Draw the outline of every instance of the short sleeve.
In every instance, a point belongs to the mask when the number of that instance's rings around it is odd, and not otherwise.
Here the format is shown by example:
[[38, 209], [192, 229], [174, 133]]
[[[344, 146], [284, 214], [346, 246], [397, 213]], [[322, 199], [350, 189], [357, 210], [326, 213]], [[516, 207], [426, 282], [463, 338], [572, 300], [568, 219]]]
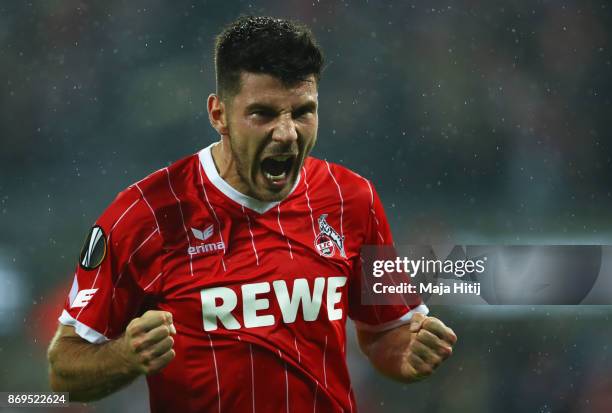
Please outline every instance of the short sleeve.
[[[351, 291], [349, 295], [349, 316], [355, 323], [358, 328], [367, 331], [382, 331], [394, 328], [408, 322], [414, 313], [418, 312], [428, 314], [428, 309], [418, 298], [409, 304], [401, 305], [377, 305], [365, 304], [361, 303], [362, 274], [361, 258], [356, 263], [355, 268], [354, 281], [351, 286]], [[393, 239], [389, 224], [381, 201], [374, 187], [370, 182], [366, 181], [368, 186], [370, 198], [367, 226], [363, 245], [372, 245], [389, 246], [393, 245]]]
[[90, 230], [80, 254], [72, 285], [59, 320], [61, 324], [74, 326], [77, 334], [91, 343], [101, 343], [117, 337], [122, 334], [130, 320], [139, 315], [146, 298], [154, 294], [155, 282], [162, 274], [161, 261], [162, 241], [153, 210], [142, 197], [137, 188], [130, 187], [119, 195], [100, 217]]

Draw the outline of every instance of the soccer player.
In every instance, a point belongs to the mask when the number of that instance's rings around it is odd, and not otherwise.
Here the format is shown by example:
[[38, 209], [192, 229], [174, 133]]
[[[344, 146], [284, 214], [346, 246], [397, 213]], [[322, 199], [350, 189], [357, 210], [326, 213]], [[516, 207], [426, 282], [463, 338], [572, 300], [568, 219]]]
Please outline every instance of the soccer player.
[[48, 353], [52, 389], [70, 392], [71, 400], [89, 401], [105, 397], [143, 374], [147, 376], [152, 412], [356, 412], [355, 401], [345, 360], [347, 316], [355, 322], [360, 347], [378, 370], [399, 381], [412, 382], [428, 376], [451, 352], [457, 336], [438, 319], [426, 316], [427, 308], [420, 301], [406, 305], [362, 305], [360, 298], [360, 250], [363, 245], [392, 245], [392, 237], [380, 199], [369, 181], [343, 167], [308, 156], [317, 139], [318, 87], [324, 58], [309, 29], [297, 23], [265, 17], [242, 17], [227, 27], [217, 38], [215, 53], [217, 93], [209, 96], [207, 106], [211, 124], [221, 137], [220, 141], [137, 182], [120, 193], [92, 228], [82, 250], [75, 278]]

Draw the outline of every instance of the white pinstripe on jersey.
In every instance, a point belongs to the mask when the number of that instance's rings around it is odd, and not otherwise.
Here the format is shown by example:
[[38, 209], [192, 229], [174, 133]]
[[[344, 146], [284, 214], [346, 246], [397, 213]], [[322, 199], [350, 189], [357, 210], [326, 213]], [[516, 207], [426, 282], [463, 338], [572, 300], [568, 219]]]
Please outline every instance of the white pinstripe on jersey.
[[[187, 239], [189, 248], [191, 248], [191, 244], [189, 234], [187, 230], [184, 218], [183, 209], [182, 211], [181, 203], [175, 192], [173, 188], [170, 179], [170, 175], [167, 167], [163, 169], [166, 173], [168, 184], [172, 194], [177, 202], [185, 235]], [[193, 278], [193, 271], [192, 254], [187, 254], [189, 255], [190, 269], [190, 273]]]
[[[200, 181], [207, 204], [216, 222], [219, 233], [220, 238], [223, 245], [223, 255], [225, 255], [226, 244], [223, 238], [223, 234], [222, 234], [220, 221], [214, 209], [209, 200], [203, 179], [202, 172], [203, 167], [200, 162], [198, 170], [199, 171]], [[221, 260], [224, 271], [227, 271], [227, 269], [224, 258], [225, 257], [221, 256]]]
[[386, 241], [380, 232], [379, 227], [380, 229], [380, 224], [376, 215], [375, 211], [373, 207], [374, 203], [374, 197], [372, 188], [370, 183], [367, 179], [363, 178], [361, 179], [364, 179], [368, 186], [369, 192], [370, 190], [371, 199], [370, 208], [370, 212], [372, 215], [376, 224], [376, 230], [381, 243], [383, 243]]
[[288, 362], [284, 361], [285, 376], [286, 392], [286, 408], [287, 413], [290, 413], [289, 404], [289, 384], [288, 380], [287, 363]]
[[248, 214], [245, 210], [244, 206], [241, 205], [242, 212], [243, 212], [246, 217], [250, 235], [251, 237], [252, 248], [253, 248], [256, 259], [257, 266], [259, 266], [259, 259], [255, 243], [254, 236], [251, 225], [250, 218]]
[[319, 380], [315, 381], [315, 387], [314, 396], [313, 409], [313, 413], [316, 413], [316, 406], [318, 390], [319, 385], [317, 381]]
[[213, 361], [215, 372], [217, 389], [218, 403], [218, 413], [221, 413], [221, 397], [219, 379], [218, 369], [216, 356], [211, 336], [210, 334], [207, 334], [209, 339], [210, 345], [212, 352], [213, 357]]
[[323, 363], [324, 381], [325, 386], [327, 389], [327, 383], [326, 364], [326, 353], [328, 342], [328, 337], [326, 334], [325, 339], [325, 343], [323, 355]]
[[145, 291], [158, 280], [163, 273], [164, 272], [160, 272], [147, 286], [142, 289]]
[[[149, 241], [154, 234], [159, 232], [157, 228], [131, 253], [125, 265], [130, 264], [133, 257], [142, 247], [145, 244]], [[125, 271], [125, 266], [124, 268], [119, 275], [116, 280], [113, 287], [113, 293], [112, 297], [114, 300], [116, 285], [118, 284], [122, 277]]]
[[252, 412], [255, 413], [256, 409], [255, 408], [255, 386], [254, 369], [253, 354], [252, 349], [252, 345], [253, 344], [249, 343], [250, 358], [251, 374], [251, 381], [252, 387], [251, 385], [252, 395]]
[[310, 199], [308, 194], [309, 186], [307, 180], [307, 176], [305, 167], [302, 168], [302, 169], [304, 176], [304, 180], [306, 188], [305, 190], [305, 194], [307, 202], [308, 207], [309, 209], [312, 226], [313, 234], [313, 241], [316, 240], [317, 235], [316, 233], [313, 214], [313, 211], [310, 204]]
[[294, 336], [294, 345], [296, 349], [298, 356], [298, 362], [301, 363], [301, 354], [297, 344], [297, 338], [298, 337]]
[[110, 239], [110, 233], [112, 233], [112, 232], [117, 225], [130, 210], [135, 205], [140, 201], [140, 199], [136, 199], [121, 215], [113, 225], [110, 230], [109, 233], [109, 241]]
[[143, 191], [142, 190], [139, 186], [138, 184], [133, 185], [140, 191], [143, 200], [144, 200], [152, 214], [156, 223], [156, 226], [159, 231], [159, 227], [160, 228], [156, 217], [154, 211], [144, 195]]
[[326, 160], [325, 162], [330, 175], [334, 182], [337, 188], [341, 203], [340, 227], [340, 234], [342, 238], [344, 240], [343, 224], [344, 202], [344, 200], [341, 189], [336, 179], [331, 170], [329, 163]]
[[277, 206], [277, 213], [278, 211], [277, 218], [278, 223], [281, 233], [285, 238], [288, 246], [290, 258], [293, 259], [292, 249], [291, 244], [288, 237], [286, 236], [281, 224], [280, 217], [280, 202]]

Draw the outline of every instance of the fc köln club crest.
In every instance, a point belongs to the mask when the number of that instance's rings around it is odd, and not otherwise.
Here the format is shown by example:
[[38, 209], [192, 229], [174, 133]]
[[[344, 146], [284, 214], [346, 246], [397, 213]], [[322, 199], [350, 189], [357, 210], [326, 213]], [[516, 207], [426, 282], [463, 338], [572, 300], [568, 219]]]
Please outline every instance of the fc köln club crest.
[[346, 258], [344, 246], [344, 236], [342, 236], [330, 225], [326, 221], [327, 214], [322, 214], [318, 219], [319, 231], [320, 231], [315, 240], [315, 247], [321, 256], [328, 257], [334, 256], [336, 248], [339, 250], [340, 254], [343, 258]]

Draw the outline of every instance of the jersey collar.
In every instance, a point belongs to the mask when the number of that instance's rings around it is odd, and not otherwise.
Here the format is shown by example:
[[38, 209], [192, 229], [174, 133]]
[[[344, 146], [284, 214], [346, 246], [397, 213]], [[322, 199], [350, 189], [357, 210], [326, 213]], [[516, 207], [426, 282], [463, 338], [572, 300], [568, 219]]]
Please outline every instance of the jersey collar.
[[[253, 198], [238, 191], [230, 185], [219, 175], [212, 156], [212, 148], [218, 143], [213, 143], [199, 152], [198, 155], [203, 168], [206, 175], [213, 185], [226, 196], [240, 205], [262, 214], [275, 207], [280, 203], [280, 201], [270, 202], [263, 201]], [[297, 187], [300, 181], [300, 174], [299, 172], [296, 181], [288, 196], [290, 196]]]

